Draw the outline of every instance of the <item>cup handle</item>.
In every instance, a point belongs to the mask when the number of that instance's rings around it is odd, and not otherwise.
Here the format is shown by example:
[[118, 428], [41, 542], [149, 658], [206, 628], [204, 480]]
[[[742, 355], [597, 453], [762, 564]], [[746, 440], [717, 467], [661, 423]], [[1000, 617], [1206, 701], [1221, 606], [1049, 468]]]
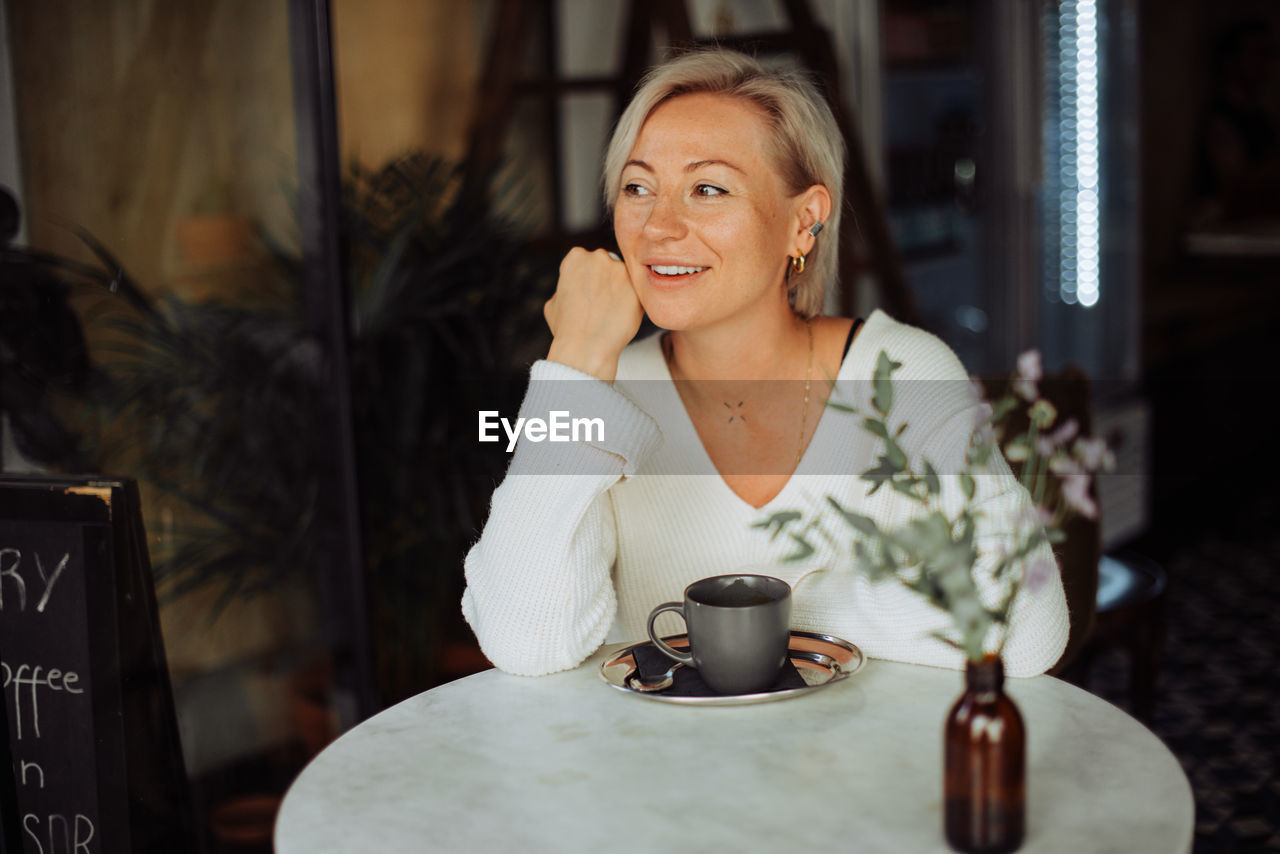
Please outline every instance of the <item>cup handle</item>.
[[693, 656], [689, 653], [677, 651], [659, 638], [655, 632], [654, 625], [657, 617], [664, 612], [669, 611], [677, 612], [684, 619], [683, 602], [669, 602], [656, 607], [649, 615], [647, 632], [652, 642], [666, 656], [687, 666], [693, 667]]

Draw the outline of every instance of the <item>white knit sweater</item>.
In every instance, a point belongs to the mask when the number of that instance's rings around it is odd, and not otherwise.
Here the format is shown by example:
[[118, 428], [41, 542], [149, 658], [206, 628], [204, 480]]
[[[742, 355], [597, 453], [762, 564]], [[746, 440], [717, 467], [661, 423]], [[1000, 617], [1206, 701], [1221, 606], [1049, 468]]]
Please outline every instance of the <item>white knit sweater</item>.
[[[506, 478], [494, 492], [489, 522], [465, 560], [467, 585], [461, 606], [487, 657], [505, 672], [537, 676], [577, 666], [604, 642], [645, 639], [647, 615], [659, 603], [681, 600], [684, 588], [696, 579], [748, 569], [780, 577], [793, 586], [793, 628], [843, 636], [873, 657], [955, 668], [964, 666], [960, 652], [928, 635], [949, 625], [949, 618], [894, 580], [873, 583], [855, 569], [850, 556], [853, 532], [841, 523], [828, 524], [832, 539], [814, 538], [815, 552], [802, 562], [783, 563], [796, 544], [750, 525], [779, 510], [821, 511], [827, 495], [889, 527], [918, 514], [918, 505], [886, 488], [869, 497], [859, 473], [872, 465], [881, 450], [879, 440], [861, 428], [861, 418], [827, 407], [796, 471], [779, 494], [761, 509], [753, 508], [732, 492], [711, 463], [680, 400], [655, 335], [624, 350], [613, 386], [558, 363], [537, 361], [520, 415], [545, 417], [553, 409], [603, 420], [604, 436], [570, 443], [518, 442]], [[951, 350], [937, 338], [876, 312], [869, 317], [841, 365], [834, 394], [869, 412], [873, 366], [882, 349], [903, 366], [895, 373], [891, 425], [909, 424], [899, 441], [913, 458], [928, 458], [942, 475], [944, 508], [961, 500], [956, 477], [977, 412], [966, 372]], [[1025, 589], [1019, 596], [1003, 658], [1009, 676], [1037, 675], [1055, 664], [1068, 639], [1068, 615], [1061, 582], [1057, 577], [1034, 594]], [[976, 478], [983, 516], [978, 533], [979, 551], [989, 555], [1007, 540], [1015, 519], [1028, 512], [1029, 498], [999, 458], [990, 473]], [[657, 626], [664, 635], [684, 630], [678, 616], [664, 615]]]

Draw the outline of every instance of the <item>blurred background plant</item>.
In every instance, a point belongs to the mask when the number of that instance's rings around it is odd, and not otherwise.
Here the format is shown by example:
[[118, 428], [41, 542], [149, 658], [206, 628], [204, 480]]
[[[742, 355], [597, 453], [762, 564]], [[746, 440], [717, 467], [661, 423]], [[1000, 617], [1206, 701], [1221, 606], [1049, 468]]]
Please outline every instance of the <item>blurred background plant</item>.
[[70, 302], [73, 280], [88, 280], [109, 288], [113, 277], [68, 260], [12, 244], [22, 225], [18, 204], [7, 188], [0, 188], [0, 418], [0, 471], [24, 470], [32, 467], [52, 465], [75, 467], [80, 463], [78, 440], [57, 415], [55, 404], [60, 395], [85, 393], [94, 377], [83, 330]]
[[[247, 299], [187, 298], [171, 293], [152, 296], [134, 282], [108, 250], [82, 234], [104, 269], [78, 268], [28, 250], [5, 250], [5, 302], [38, 299], [42, 307], [4, 316], [4, 406], [18, 426], [14, 436], [66, 437], [43, 458], [88, 468], [127, 473], [182, 504], [181, 522], [152, 544], [157, 589], [166, 599], [208, 587], [218, 591], [213, 618], [234, 598], [252, 596], [289, 582], [314, 580], [336, 549], [340, 501], [326, 488], [335, 459], [325, 426], [334, 412], [329, 366], [321, 342], [307, 326], [300, 260], [267, 235], [259, 235], [272, 257], [272, 274]], [[522, 198], [514, 181], [492, 187], [488, 194], [460, 194], [462, 167], [441, 159], [413, 153], [373, 170], [351, 166], [344, 186], [343, 229], [349, 288], [349, 353], [365, 560], [380, 699], [388, 704], [440, 681], [450, 646], [470, 641], [460, 615], [463, 556], [483, 522], [489, 494], [506, 467], [505, 454], [475, 442], [475, 413], [481, 409], [516, 410], [524, 390], [528, 363], [547, 347], [541, 307], [550, 294], [555, 266], [532, 255], [517, 221]], [[17, 331], [50, 325], [33, 311], [55, 311], [69, 275], [117, 291], [97, 319], [107, 330], [95, 352], [102, 381], [88, 384], [84, 338], [67, 331], [55, 365], [29, 343], [10, 344]], [[73, 398], [60, 419], [29, 385], [38, 379]], [[26, 289], [10, 287], [10, 268], [21, 261], [32, 269]], [[11, 406], [11, 387], [19, 389], [22, 407]], [[53, 322], [74, 324], [72, 313], [58, 315]]]

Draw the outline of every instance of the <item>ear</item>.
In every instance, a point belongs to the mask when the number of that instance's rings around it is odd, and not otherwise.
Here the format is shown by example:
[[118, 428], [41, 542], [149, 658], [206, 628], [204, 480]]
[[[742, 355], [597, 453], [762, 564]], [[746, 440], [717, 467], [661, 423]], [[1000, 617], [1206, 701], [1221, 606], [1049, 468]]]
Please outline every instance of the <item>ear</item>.
[[826, 223], [832, 209], [832, 196], [824, 185], [815, 184], [794, 197], [794, 210], [795, 229], [793, 237], [795, 244], [794, 249], [799, 253], [809, 254], [816, 241], [816, 236], [810, 233], [809, 229], [817, 222]]

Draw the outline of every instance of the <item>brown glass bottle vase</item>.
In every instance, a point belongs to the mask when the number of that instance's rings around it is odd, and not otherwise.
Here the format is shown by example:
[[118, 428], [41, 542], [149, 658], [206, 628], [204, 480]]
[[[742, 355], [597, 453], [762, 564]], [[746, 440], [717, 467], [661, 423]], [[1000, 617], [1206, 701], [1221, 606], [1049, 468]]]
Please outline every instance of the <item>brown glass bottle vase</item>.
[[1025, 834], [1025, 727], [1019, 710], [1003, 690], [1004, 677], [1003, 664], [998, 655], [987, 655], [982, 661], [966, 663], [966, 689], [953, 706], [946, 720], [944, 739], [944, 826], [947, 842], [953, 849], [970, 854], [1001, 854], [1018, 850]]

